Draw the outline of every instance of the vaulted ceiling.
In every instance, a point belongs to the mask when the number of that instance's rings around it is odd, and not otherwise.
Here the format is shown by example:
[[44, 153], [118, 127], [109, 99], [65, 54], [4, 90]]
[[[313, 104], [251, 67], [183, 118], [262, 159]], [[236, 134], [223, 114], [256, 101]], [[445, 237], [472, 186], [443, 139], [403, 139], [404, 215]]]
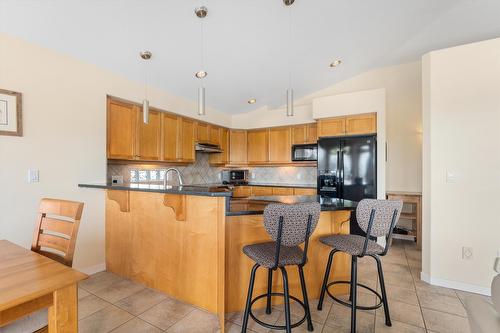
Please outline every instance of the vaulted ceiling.
[[[149, 80], [152, 85], [195, 101], [199, 81], [193, 76], [200, 68], [200, 20], [194, 14], [194, 8], [200, 5], [207, 5], [209, 12], [204, 24], [206, 49], [205, 69], [209, 74], [206, 80], [207, 104], [221, 111], [234, 114], [265, 106], [276, 107], [284, 104], [288, 78], [288, 61], [291, 54], [292, 72], [292, 85], [298, 98], [370, 69], [417, 60], [425, 53], [432, 50], [500, 36], [500, 0], [296, 0], [291, 9], [293, 47], [289, 54], [288, 8], [283, 5], [282, 0], [17, 0], [0, 0], [0, 31], [31, 41], [108, 69], [134, 80], [143, 81], [145, 68], [139, 57], [139, 52], [146, 49], [153, 52], [153, 58], [149, 65]], [[328, 66], [334, 59], [341, 59], [343, 64], [334, 70]], [[251, 97], [258, 100], [253, 106], [246, 103]]]

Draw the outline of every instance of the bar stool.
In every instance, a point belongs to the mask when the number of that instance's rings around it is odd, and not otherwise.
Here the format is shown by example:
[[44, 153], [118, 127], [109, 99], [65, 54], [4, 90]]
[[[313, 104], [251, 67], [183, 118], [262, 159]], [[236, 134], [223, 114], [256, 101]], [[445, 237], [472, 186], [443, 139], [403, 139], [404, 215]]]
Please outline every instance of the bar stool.
[[[392, 326], [390, 318], [389, 310], [382, 267], [379, 256], [385, 256], [391, 243], [393, 230], [399, 218], [402, 207], [402, 201], [394, 201], [370, 199], [363, 199], [358, 204], [356, 211], [356, 216], [358, 224], [362, 230], [366, 233], [365, 237], [357, 235], [332, 235], [320, 238], [320, 242], [332, 248], [328, 259], [317, 309], [322, 310], [325, 292], [335, 301], [343, 305], [351, 308], [351, 333], [356, 333], [356, 310], [374, 310], [384, 305], [385, 320], [386, 326]], [[376, 261], [382, 296], [375, 290], [365, 285], [357, 283], [357, 259], [366, 255], [372, 257]], [[328, 283], [334, 255], [338, 252], [343, 252], [351, 255], [351, 281], [337, 281]], [[377, 296], [379, 303], [374, 306], [365, 306], [357, 305], [357, 297], [356, 295], [358, 286], [368, 290]], [[331, 286], [337, 284], [350, 284], [350, 295], [349, 302], [344, 301], [332, 295], [328, 289]], [[384, 248], [369, 237], [382, 237], [384, 235], [386, 239], [386, 244]]]
[[[303, 267], [306, 263], [309, 238], [316, 227], [319, 219], [321, 207], [318, 202], [289, 205], [283, 204], [269, 204], [264, 211], [264, 228], [273, 241], [264, 243], [248, 245], [243, 248], [243, 252], [256, 263], [252, 268], [242, 328], [242, 333], [246, 333], [249, 315], [260, 325], [270, 329], [283, 330], [290, 333], [293, 328], [297, 327], [307, 320], [308, 331], [313, 331], [313, 326], [309, 306]], [[266, 297], [267, 301], [266, 308], [266, 313], [271, 314], [271, 296], [284, 296], [285, 326], [271, 325], [256, 318], [252, 312], [252, 306], [257, 300]], [[289, 295], [289, 288], [288, 277], [285, 266], [297, 265], [298, 267], [303, 297], [303, 302], [297, 298]], [[256, 271], [261, 266], [268, 269], [268, 287], [267, 292], [252, 299]], [[303, 307], [305, 314], [303, 318], [295, 323], [291, 323], [290, 306], [290, 299], [294, 300]], [[283, 279], [283, 293], [272, 293], [272, 273], [279, 268], [281, 270]], [[304, 250], [297, 246], [304, 243]]]

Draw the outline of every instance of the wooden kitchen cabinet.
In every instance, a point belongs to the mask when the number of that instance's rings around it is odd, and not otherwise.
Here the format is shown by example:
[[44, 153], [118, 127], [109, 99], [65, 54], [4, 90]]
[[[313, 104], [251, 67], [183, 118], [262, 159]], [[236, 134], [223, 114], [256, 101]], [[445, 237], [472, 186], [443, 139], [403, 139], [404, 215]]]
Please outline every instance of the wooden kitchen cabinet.
[[138, 130], [136, 159], [147, 161], [155, 161], [160, 160], [161, 156], [161, 112], [150, 110], [149, 115], [149, 121], [147, 125], [143, 121], [143, 112], [141, 108], [138, 113], [137, 122], [137, 128]]
[[229, 130], [229, 163], [233, 165], [242, 165], [247, 164], [247, 130]]
[[269, 196], [273, 195], [273, 189], [272, 187], [260, 186], [252, 186], [252, 196]]
[[201, 122], [196, 122], [196, 142], [208, 143], [210, 140], [209, 124]]
[[291, 127], [291, 135], [292, 145], [299, 144], [305, 144], [307, 140], [307, 127], [304, 123], [304, 125], [296, 125]]
[[234, 190], [233, 191], [233, 197], [236, 198], [243, 198], [250, 197], [252, 194], [252, 187], [248, 186], [235, 186]]
[[180, 153], [179, 149], [180, 143], [180, 135], [179, 126], [180, 122], [179, 117], [171, 114], [162, 113], [161, 117], [162, 121], [162, 161], [177, 161], [180, 157]]
[[315, 195], [317, 194], [317, 190], [314, 188], [294, 188], [294, 195]]
[[291, 162], [291, 131], [290, 127], [278, 127], [274, 128], [269, 128], [269, 163], [287, 163]]
[[306, 142], [304, 143], [311, 144], [316, 144], [318, 139], [317, 124], [318, 123], [311, 123], [306, 125]]
[[180, 148], [179, 152], [180, 158], [183, 162], [195, 162], [195, 147], [194, 149], [195, 141], [195, 121], [184, 117], [179, 117], [180, 126], [179, 124], [180, 132]]
[[209, 125], [208, 127], [209, 131], [209, 143], [213, 144], [220, 145], [221, 141], [220, 134], [221, 136], [221, 128], [213, 125]]
[[247, 134], [247, 146], [248, 164], [263, 164], [269, 161], [269, 129], [260, 129], [258, 130], [249, 130]]
[[346, 129], [346, 134], [350, 135], [365, 134], [372, 134], [377, 132], [376, 113], [371, 113], [369, 114], [365, 114], [350, 116], [346, 117], [346, 121], [345, 125]]
[[294, 189], [290, 187], [275, 187], [273, 188], [272, 189], [272, 195], [277, 195], [281, 196], [292, 195], [294, 194]]
[[108, 99], [107, 118], [107, 155], [108, 159], [113, 159], [132, 160], [136, 158], [137, 123], [138, 106], [114, 100]]
[[229, 161], [229, 130], [225, 128], [219, 128], [220, 136], [220, 140], [219, 144], [222, 151], [221, 153], [214, 153], [210, 154], [209, 159], [210, 164], [213, 165], [226, 165]]
[[335, 118], [330, 118], [320, 119], [318, 122], [318, 137], [322, 137], [337, 136], [345, 135], [345, 129], [346, 121], [345, 117], [337, 117]]

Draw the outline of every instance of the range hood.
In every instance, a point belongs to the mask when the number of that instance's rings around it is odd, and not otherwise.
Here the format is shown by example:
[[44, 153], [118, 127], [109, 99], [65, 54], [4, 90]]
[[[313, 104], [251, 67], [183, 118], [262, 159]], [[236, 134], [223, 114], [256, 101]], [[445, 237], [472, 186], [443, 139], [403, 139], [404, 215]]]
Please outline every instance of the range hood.
[[223, 152], [218, 145], [206, 143], [196, 143], [195, 148], [196, 151], [207, 153], [219, 153]]

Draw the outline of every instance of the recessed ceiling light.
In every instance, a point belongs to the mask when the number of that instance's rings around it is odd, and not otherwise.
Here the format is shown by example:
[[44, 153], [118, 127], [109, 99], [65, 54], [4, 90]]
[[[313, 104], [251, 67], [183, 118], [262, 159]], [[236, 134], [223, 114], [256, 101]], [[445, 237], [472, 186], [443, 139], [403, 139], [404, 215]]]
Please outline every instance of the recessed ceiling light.
[[195, 74], [196, 77], [201, 79], [206, 77], [209, 74], [205, 71], [202, 70], [196, 73]]
[[255, 104], [256, 103], [256, 99], [251, 99], [246, 102], [249, 104]]
[[342, 62], [340, 59], [338, 59], [334, 61], [330, 64], [330, 67], [334, 68], [339, 66]]

